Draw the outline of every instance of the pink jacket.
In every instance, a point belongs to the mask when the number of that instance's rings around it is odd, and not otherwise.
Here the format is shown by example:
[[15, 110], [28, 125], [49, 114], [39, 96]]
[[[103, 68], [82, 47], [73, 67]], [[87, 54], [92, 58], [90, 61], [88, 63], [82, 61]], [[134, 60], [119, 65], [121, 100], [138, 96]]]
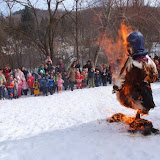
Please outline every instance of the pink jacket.
[[23, 82], [22, 83], [22, 89], [24, 90], [28, 89], [28, 85], [26, 81], [25, 81]]
[[62, 86], [64, 82], [62, 79], [58, 78], [57, 81], [57, 86]]
[[24, 73], [21, 71], [15, 73], [15, 78], [17, 78], [19, 80], [24, 81], [25, 79]]

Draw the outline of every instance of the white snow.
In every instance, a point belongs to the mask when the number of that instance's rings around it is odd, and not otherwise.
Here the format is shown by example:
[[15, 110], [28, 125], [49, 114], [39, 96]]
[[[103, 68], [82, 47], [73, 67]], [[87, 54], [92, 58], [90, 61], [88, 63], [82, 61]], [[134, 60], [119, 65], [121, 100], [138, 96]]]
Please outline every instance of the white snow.
[[[135, 115], [135, 111], [121, 106], [116, 99], [116, 95], [112, 93], [112, 86], [110, 86], [78, 90], [70, 91], [63, 91], [62, 93], [44, 97], [43, 96], [37, 97], [33, 97], [29, 96], [18, 99], [0, 101], [0, 160], [115, 160], [119, 159], [124, 160], [159, 160], [160, 140], [160, 135], [142, 136], [139, 133], [135, 134], [131, 134], [127, 132], [128, 126], [122, 123], [110, 123], [106, 122], [106, 119], [116, 113], [120, 112], [130, 116]], [[155, 128], [160, 129], [160, 101], [159, 97], [160, 91], [160, 82], [152, 84], [154, 100], [157, 106], [154, 110], [150, 111], [149, 115], [144, 117], [144, 118], [152, 121]]]

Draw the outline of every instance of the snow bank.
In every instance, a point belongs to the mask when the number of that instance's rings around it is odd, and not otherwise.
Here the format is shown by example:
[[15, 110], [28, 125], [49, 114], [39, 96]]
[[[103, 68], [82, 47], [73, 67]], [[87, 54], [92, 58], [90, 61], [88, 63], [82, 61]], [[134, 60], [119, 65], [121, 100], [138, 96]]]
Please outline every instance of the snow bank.
[[[130, 116], [135, 114], [135, 111], [122, 107], [116, 99], [116, 95], [112, 93], [112, 86], [108, 86], [106, 87], [74, 90], [73, 92], [69, 91], [65, 91], [59, 94], [54, 94], [53, 96], [43, 97], [23, 97], [17, 100], [12, 100], [0, 101], [0, 159], [5, 160], [83, 160], [98, 160], [115, 159], [127, 160], [131, 159], [144, 160], [151, 160], [149, 159], [159, 160], [160, 139], [160, 135], [144, 137], [139, 134], [132, 135], [127, 132], [127, 126], [122, 123], [111, 124], [106, 122], [106, 118], [117, 112], [121, 112]], [[155, 128], [160, 129], [160, 113], [159, 106], [149, 113], [149, 116], [143, 117], [152, 121]], [[156, 105], [160, 106], [159, 96], [160, 90], [159, 82], [152, 85]]]

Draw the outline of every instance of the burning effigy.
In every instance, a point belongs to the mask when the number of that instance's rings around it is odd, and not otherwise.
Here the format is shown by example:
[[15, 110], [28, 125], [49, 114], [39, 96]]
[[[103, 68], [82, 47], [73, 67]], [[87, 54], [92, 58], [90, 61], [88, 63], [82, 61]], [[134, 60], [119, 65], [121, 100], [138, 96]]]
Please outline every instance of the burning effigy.
[[[151, 83], [156, 82], [158, 74], [157, 69], [155, 64], [152, 60], [148, 55], [148, 53], [145, 49], [144, 44], [144, 36], [140, 32], [131, 30], [123, 23], [119, 32], [119, 36], [118, 40], [113, 42], [110, 38], [101, 39], [101, 46], [104, 46], [106, 43], [106, 52], [114, 55], [114, 54], [110, 52], [114, 52], [114, 48], [115, 46], [117, 51], [120, 46], [119, 53], [120, 53], [118, 59], [120, 66], [122, 63], [122, 67], [116, 67], [122, 69], [117, 72], [116, 73], [116, 69], [113, 69], [114, 79], [113, 89], [113, 93], [116, 93], [117, 98], [120, 104], [128, 108], [133, 108], [131, 109], [137, 110], [137, 114], [133, 117], [129, 117], [121, 113], [117, 113], [107, 120], [110, 122], [118, 122], [122, 121], [128, 124], [130, 128], [130, 132], [134, 133], [140, 131], [144, 135], [148, 135], [152, 133], [159, 133], [159, 130], [154, 128], [151, 121], [146, 120], [141, 118], [141, 115], [147, 115], [151, 109], [155, 108], [155, 103], [154, 103], [152, 94]], [[116, 59], [111, 61], [118, 61]], [[114, 65], [117, 66], [116, 62]]]

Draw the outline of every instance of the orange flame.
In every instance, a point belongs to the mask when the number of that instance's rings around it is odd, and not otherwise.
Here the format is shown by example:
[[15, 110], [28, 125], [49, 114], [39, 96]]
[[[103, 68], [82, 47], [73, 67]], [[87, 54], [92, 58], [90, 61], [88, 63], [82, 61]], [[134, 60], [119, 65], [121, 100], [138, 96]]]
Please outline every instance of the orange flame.
[[98, 42], [101, 48], [102, 49], [103, 49], [107, 56], [107, 58], [111, 66], [113, 74], [115, 75], [119, 72], [127, 58], [128, 53], [126, 48], [127, 44], [127, 39], [128, 35], [132, 32], [133, 28], [134, 27], [128, 26], [127, 27], [123, 21], [120, 28], [118, 31], [118, 35], [114, 41], [114, 38], [109, 38], [108, 34], [104, 34], [98, 38]]

